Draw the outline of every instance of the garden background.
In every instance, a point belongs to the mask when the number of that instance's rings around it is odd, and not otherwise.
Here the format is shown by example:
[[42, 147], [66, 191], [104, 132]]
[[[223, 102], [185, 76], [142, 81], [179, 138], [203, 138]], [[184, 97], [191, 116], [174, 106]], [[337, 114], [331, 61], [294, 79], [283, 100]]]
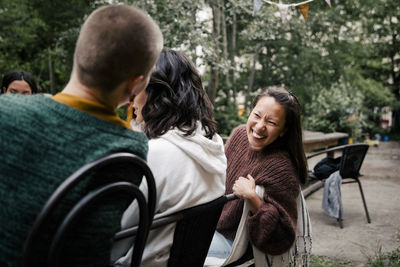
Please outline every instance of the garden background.
[[[215, 107], [215, 113], [221, 135], [229, 135], [232, 128], [246, 120], [246, 115], [251, 105], [251, 99], [260, 89], [276, 86], [282, 86], [296, 94], [303, 107], [305, 129], [313, 131], [333, 132], [340, 131], [360, 139], [367, 135], [398, 133], [400, 121], [400, 6], [397, 0], [315, 0], [309, 3], [307, 20], [303, 16], [298, 7], [289, 6], [287, 15], [283, 17], [276, 5], [264, 3], [255, 16], [253, 10], [253, 0], [135, 0], [115, 1], [93, 0], [0, 0], [0, 76], [12, 69], [23, 69], [31, 72], [37, 79], [41, 92], [54, 94], [62, 90], [68, 80], [72, 65], [74, 47], [80, 27], [86, 16], [94, 9], [104, 4], [117, 3], [133, 4], [148, 12], [159, 24], [164, 36], [165, 46], [180, 50], [192, 58], [201, 73], [205, 88]], [[392, 112], [393, 126], [385, 130], [380, 127], [382, 107]], [[283, 4], [296, 3], [295, 0], [284, 0]]]

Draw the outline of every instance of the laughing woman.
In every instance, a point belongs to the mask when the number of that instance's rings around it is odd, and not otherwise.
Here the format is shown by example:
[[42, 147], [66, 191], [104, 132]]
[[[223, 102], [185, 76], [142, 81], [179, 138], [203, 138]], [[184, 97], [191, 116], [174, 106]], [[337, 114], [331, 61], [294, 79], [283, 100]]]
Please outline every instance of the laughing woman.
[[[230, 254], [241, 218], [245, 201], [249, 208], [249, 215], [245, 217], [246, 226], [245, 231], [251, 244], [264, 254], [269, 255], [279, 255], [288, 251], [295, 242], [298, 213], [297, 206], [300, 193], [300, 184], [305, 183], [307, 175], [307, 164], [302, 143], [301, 108], [295, 96], [283, 89], [269, 89], [255, 97], [253, 107], [246, 125], [237, 127], [233, 132], [226, 145], [227, 171], [226, 194], [234, 193], [239, 198], [226, 204], [222, 212], [208, 255], [210, 257], [221, 259], [226, 259]], [[256, 192], [256, 184], [265, 191], [260, 197]]]

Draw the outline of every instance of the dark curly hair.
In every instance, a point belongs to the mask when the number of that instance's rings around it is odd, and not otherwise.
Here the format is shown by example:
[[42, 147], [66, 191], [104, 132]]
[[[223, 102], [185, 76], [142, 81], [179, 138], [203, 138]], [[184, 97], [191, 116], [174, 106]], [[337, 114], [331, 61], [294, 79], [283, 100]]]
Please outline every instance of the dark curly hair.
[[144, 121], [144, 131], [149, 138], [156, 138], [162, 135], [171, 129], [175, 127], [184, 132], [185, 136], [191, 135], [197, 128], [197, 123], [200, 122], [207, 138], [211, 139], [217, 131], [217, 125], [213, 117], [213, 107], [208, 97], [203, 88], [201, 79], [199, 74], [191, 60], [178, 51], [168, 49], [164, 49], [161, 53], [160, 57], [152, 74], [148, 85], [146, 89], [147, 96], [145, 104], [142, 110], [142, 114]]

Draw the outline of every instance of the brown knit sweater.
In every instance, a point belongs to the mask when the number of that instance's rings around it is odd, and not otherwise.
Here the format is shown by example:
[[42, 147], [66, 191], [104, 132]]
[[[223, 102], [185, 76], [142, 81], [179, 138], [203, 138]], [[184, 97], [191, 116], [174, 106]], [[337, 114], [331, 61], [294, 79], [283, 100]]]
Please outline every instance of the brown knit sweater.
[[[272, 255], [278, 255], [283, 253], [291, 247], [295, 239], [296, 234], [297, 210], [297, 200], [299, 193], [299, 184], [296, 172], [288, 153], [281, 148], [276, 144], [272, 144], [261, 151], [253, 151], [249, 146], [246, 130], [245, 126], [236, 127], [226, 145], [227, 166], [226, 189], [227, 194], [233, 193], [232, 186], [239, 176], [245, 177], [249, 174], [253, 176], [257, 185], [262, 185], [265, 189], [262, 205], [257, 213], [249, 215], [247, 221], [249, 237], [252, 244], [265, 253]], [[233, 240], [235, 236], [240, 220], [242, 214], [244, 201], [240, 199], [228, 202], [225, 206], [218, 223], [217, 230], [226, 237]]]

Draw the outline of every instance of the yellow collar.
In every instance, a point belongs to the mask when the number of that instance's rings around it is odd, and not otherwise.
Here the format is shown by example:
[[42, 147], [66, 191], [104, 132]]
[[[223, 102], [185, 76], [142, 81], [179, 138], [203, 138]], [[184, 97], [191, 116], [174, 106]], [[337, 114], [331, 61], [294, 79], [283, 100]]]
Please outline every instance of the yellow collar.
[[120, 118], [114, 111], [102, 104], [97, 102], [92, 101], [76, 96], [63, 93], [58, 93], [51, 98], [56, 101], [77, 109], [90, 114], [101, 119], [108, 121], [112, 123], [117, 124], [126, 128], [131, 129], [131, 126], [125, 121]]

